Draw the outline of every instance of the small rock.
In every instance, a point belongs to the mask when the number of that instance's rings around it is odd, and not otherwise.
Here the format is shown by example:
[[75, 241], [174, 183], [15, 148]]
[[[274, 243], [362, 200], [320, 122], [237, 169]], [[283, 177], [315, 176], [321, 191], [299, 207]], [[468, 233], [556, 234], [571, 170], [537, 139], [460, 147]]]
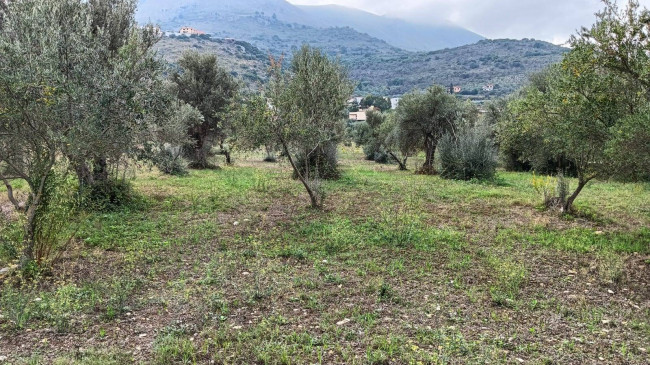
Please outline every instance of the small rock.
[[647, 351], [647, 349], [645, 348], [639, 348], [638, 350], [643, 353], [646, 353]]
[[137, 346], [136, 349], [137, 351], [141, 351], [141, 347], [139, 346]]
[[236, 330], [239, 330], [243, 328], [242, 326], [233, 326], [232, 328]]
[[524, 363], [524, 360], [520, 358], [517, 358], [516, 360], [521, 363]]
[[598, 235], [602, 235], [605, 233], [602, 231], [596, 231], [595, 234]]
[[147, 334], [145, 333], [143, 333], [138, 336], [141, 338], [143, 338], [147, 336]]
[[7, 356], [3, 356], [5, 355], [1, 356], [0, 357], [0, 361], [6, 361], [8, 359]]
[[610, 294], [614, 294], [614, 291], [610, 290], [608, 290], [609, 295]]
[[347, 318], [346, 318], [342, 320], [336, 323], [338, 324], [336, 325], [340, 326], [344, 325], [350, 322], [351, 320]]
[[602, 357], [597, 358], [601, 361], [602, 361], [606, 360]]
[[9, 272], [10, 270], [10, 268], [6, 267], [1, 269], [0, 270], [0, 275], [3, 275]]
[[251, 274], [248, 272], [244, 272], [243, 271], [242, 275], [246, 276]]
[[234, 226], [238, 226], [240, 223], [237, 221], [236, 220], [233, 224]]

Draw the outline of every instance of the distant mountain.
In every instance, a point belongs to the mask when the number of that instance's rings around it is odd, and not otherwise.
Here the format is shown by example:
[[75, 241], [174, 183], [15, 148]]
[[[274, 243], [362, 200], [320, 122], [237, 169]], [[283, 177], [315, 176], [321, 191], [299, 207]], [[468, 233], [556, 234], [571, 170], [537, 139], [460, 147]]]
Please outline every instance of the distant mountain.
[[414, 23], [399, 19], [376, 15], [355, 9], [334, 5], [327, 5], [323, 6], [298, 6], [308, 15], [307, 19], [317, 19], [322, 24], [339, 27], [350, 27], [358, 31], [383, 40], [392, 45], [410, 51], [430, 51], [456, 47], [474, 43], [485, 38], [458, 26], [450, 25], [426, 25]]
[[[361, 50], [351, 50], [344, 54], [339, 54], [342, 62], [348, 68], [350, 77], [357, 82], [356, 95], [364, 95], [372, 93], [390, 96], [398, 96], [416, 89], [424, 89], [434, 84], [446, 86], [450, 84], [461, 86], [465, 95], [479, 99], [488, 99], [510, 94], [525, 84], [528, 75], [559, 61], [567, 49], [545, 42], [533, 40], [484, 40], [472, 45], [432, 52], [406, 52], [389, 48], [383, 52], [377, 52], [373, 49]], [[158, 46], [159, 53], [171, 63], [175, 63], [184, 50], [191, 49], [218, 55], [221, 63], [251, 89], [259, 88], [267, 79], [268, 61], [267, 52], [246, 42], [229, 39], [222, 39], [195, 37], [165, 37]], [[484, 92], [483, 86], [494, 85], [494, 91]], [[347, 28], [340, 28], [343, 37]]]
[[[350, 37], [367, 38], [372, 37], [398, 48], [413, 51], [429, 51], [475, 43], [483, 37], [462, 28], [451, 25], [423, 25], [376, 15], [360, 10], [337, 6], [295, 6], [283, 0], [140, 0], [137, 16], [138, 21], [142, 23], [152, 22], [158, 24], [165, 30], [176, 30], [183, 26], [190, 26], [209, 33], [215, 33], [221, 36], [242, 39], [270, 36], [287, 37], [303, 42], [311, 43], [314, 38], [307, 38], [303, 33], [304, 27], [324, 32], [327, 37], [331, 28], [350, 28], [359, 34], [349, 33]], [[278, 23], [284, 25], [283, 29], [278, 30]], [[293, 28], [295, 32], [288, 32], [288, 28]], [[257, 45], [264, 47], [258, 40]]]

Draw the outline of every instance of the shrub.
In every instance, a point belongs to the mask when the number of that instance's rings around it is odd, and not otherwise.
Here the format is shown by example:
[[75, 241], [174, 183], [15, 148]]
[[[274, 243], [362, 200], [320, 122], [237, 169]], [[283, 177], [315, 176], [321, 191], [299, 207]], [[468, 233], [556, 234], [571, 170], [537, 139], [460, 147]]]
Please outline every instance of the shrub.
[[40, 268], [45, 268], [50, 265], [57, 255], [74, 237], [74, 233], [71, 228], [71, 220], [78, 213], [79, 200], [75, 193], [76, 185], [72, 180], [68, 179], [67, 175], [58, 171], [54, 171], [49, 174], [46, 180], [41, 201], [35, 215], [34, 221], [33, 252], [34, 263]]
[[456, 135], [448, 133], [441, 139], [438, 146], [438, 150], [440, 162], [440, 174], [443, 178], [460, 180], [483, 179], [490, 179], [494, 177], [497, 164], [495, 149], [488, 130], [485, 128], [470, 128], [472, 129], [462, 130]]
[[[306, 158], [304, 154], [298, 154], [296, 161], [296, 166], [305, 179], [314, 180], [324, 179], [327, 180], [337, 180], [340, 176], [340, 171], [338, 170], [337, 147], [336, 143], [327, 143], [319, 147]], [[298, 178], [297, 174], [294, 170], [293, 178]]]
[[82, 193], [83, 204], [85, 208], [96, 211], [114, 211], [137, 202], [136, 196], [129, 182], [121, 179], [109, 179], [109, 180], [98, 182], [87, 187]]
[[167, 148], [163, 148], [154, 158], [154, 163], [162, 173], [175, 176], [184, 176], [188, 175], [187, 165], [188, 167], [187, 161], [180, 156], [180, 153], [175, 153], [171, 150]]

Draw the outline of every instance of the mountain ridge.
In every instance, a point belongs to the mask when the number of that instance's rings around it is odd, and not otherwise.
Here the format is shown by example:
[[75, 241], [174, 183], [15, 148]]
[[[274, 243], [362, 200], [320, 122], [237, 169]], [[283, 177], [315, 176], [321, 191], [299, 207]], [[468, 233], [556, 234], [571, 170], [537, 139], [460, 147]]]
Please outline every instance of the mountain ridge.
[[283, 0], [220, 0], [216, 2], [205, 0], [140, 0], [136, 18], [141, 24], [150, 22], [160, 25], [163, 30], [176, 30], [183, 26], [192, 26], [206, 32], [241, 39], [247, 36], [264, 35], [274, 31], [261, 25], [250, 34], [243, 34], [238, 28], [240, 20], [248, 18], [266, 18], [271, 21], [323, 30], [348, 27], [362, 34], [366, 34], [401, 49], [412, 51], [429, 51], [459, 46], [474, 43], [484, 37], [463, 28], [447, 24], [433, 25], [425, 25], [400, 19], [376, 15], [365, 11], [341, 6], [330, 5], [320, 6], [295, 6]]

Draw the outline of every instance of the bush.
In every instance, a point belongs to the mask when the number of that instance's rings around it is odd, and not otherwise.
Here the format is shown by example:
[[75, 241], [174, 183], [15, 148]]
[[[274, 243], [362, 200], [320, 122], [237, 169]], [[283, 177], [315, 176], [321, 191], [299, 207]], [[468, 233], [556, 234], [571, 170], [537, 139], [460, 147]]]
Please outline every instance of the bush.
[[[298, 155], [296, 161], [295, 160], [298, 169], [303, 176], [309, 180], [316, 179], [334, 180], [340, 178], [340, 171], [338, 170], [337, 149], [337, 144], [332, 142], [323, 145], [310, 154], [308, 160], [303, 153]], [[298, 177], [295, 171], [294, 173], [293, 178]]]
[[184, 176], [188, 175], [187, 165], [187, 161], [178, 154], [173, 153], [170, 149], [165, 148], [160, 151], [154, 158], [154, 163], [162, 173], [175, 176]]
[[438, 145], [438, 151], [440, 162], [440, 174], [443, 178], [460, 180], [483, 179], [490, 179], [494, 177], [497, 164], [495, 149], [488, 129], [479, 127], [460, 131], [456, 136], [449, 133], [444, 136], [440, 141]]
[[105, 181], [95, 183], [89, 186], [82, 192], [84, 207], [91, 210], [98, 211], [113, 211], [134, 204], [137, 200], [131, 186], [127, 181], [118, 179], [109, 179]]

